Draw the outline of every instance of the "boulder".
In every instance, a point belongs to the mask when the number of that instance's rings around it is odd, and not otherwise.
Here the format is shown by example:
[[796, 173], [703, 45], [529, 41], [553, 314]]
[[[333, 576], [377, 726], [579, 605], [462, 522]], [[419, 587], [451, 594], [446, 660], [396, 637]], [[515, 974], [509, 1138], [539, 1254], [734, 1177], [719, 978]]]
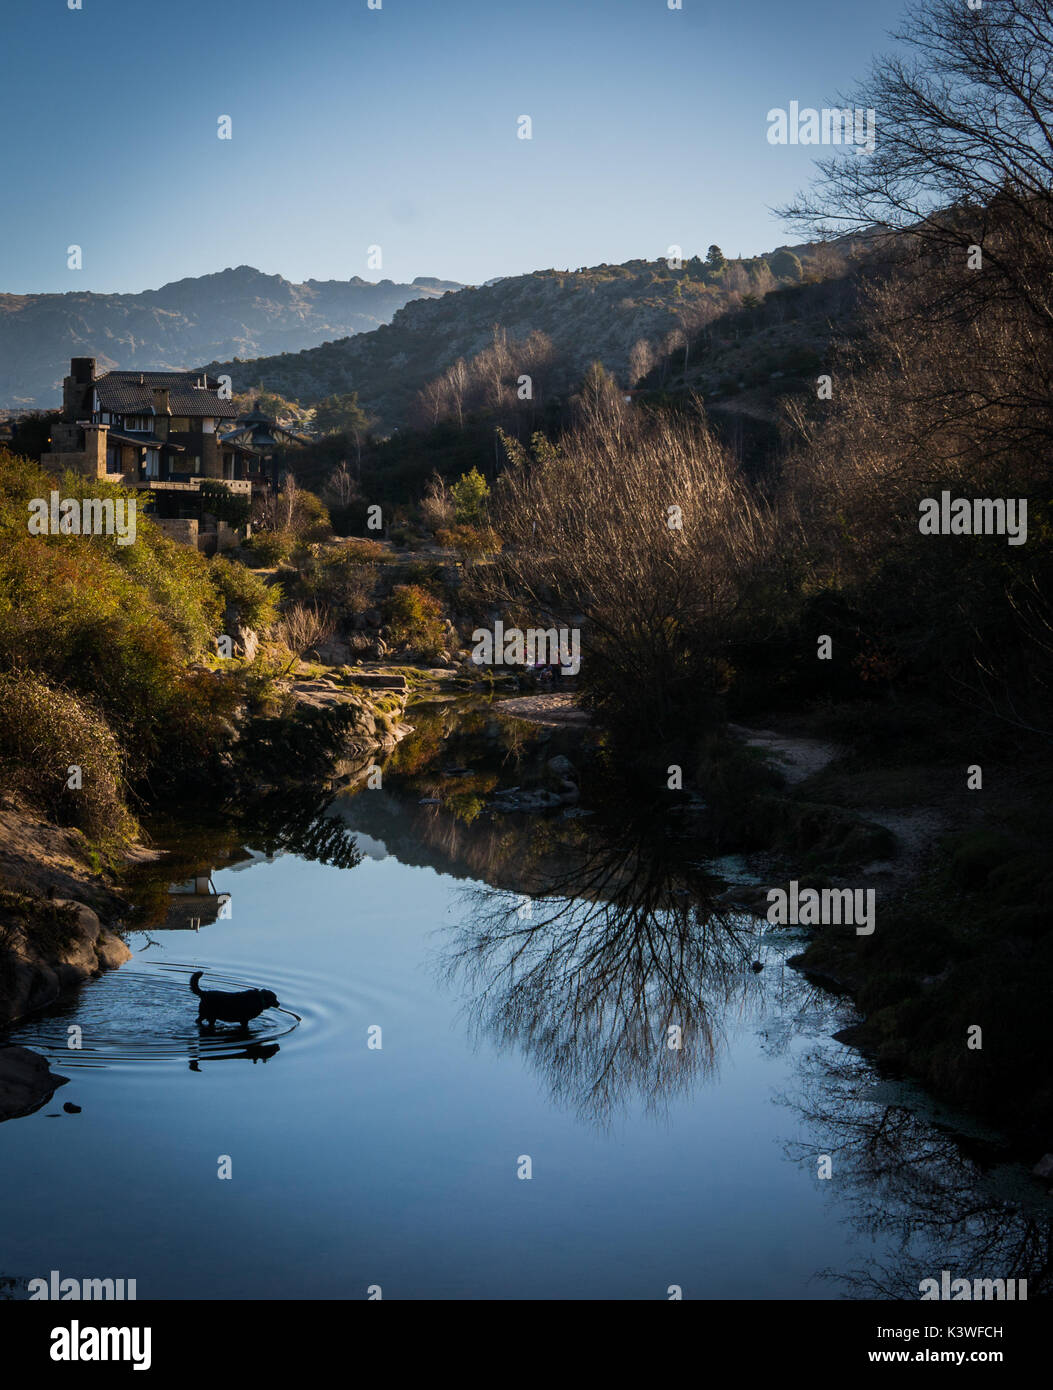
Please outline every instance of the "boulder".
[[408, 692], [408, 682], [405, 676], [397, 673], [363, 672], [354, 672], [350, 678], [353, 684], [368, 689], [387, 689], [394, 690], [404, 693]]
[[574, 766], [566, 756], [558, 755], [547, 760], [547, 769], [561, 778], [575, 779], [577, 774]]
[[349, 643], [335, 638], [319, 644], [308, 654], [308, 658], [322, 664], [332, 666], [343, 666], [347, 664], [352, 654]]
[[69, 1078], [53, 1073], [46, 1058], [24, 1047], [14, 1046], [0, 1049], [0, 1121], [31, 1113], [46, 1103], [60, 1085], [68, 1083]]
[[237, 608], [229, 602], [224, 609], [224, 630], [232, 639], [233, 654], [249, 663], [255, 660], [259, 647], [259, 636], [255, 630], [243, 624]]
[[1035, 1166], [1032, 1171], [1034, 1175], [1048, 1181], [1053, 1181], [1053, 1153], [1046, 1153]]

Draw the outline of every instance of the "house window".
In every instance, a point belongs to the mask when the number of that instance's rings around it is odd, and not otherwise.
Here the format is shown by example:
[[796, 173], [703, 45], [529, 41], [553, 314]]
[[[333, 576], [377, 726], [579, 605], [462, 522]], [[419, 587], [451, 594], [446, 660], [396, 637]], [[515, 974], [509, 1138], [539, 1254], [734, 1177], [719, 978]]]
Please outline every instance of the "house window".
[[189, 464], [189, 471], [194, 474], [200, 474], [201, 468], [201, 456], [193, 456], [188, 460]]

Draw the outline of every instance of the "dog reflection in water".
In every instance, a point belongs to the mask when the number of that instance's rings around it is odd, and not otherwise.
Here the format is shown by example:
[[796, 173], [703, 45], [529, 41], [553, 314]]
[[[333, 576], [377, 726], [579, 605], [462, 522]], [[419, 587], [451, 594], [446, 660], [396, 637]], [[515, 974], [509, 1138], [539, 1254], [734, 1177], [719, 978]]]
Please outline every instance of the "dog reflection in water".
[[217, 1021], [238, 1024], [244, 1027], [267, 1008], [279, 1006], [279, 1001], [271, 991], [255, 989], [238, 992], [228, 992], [201, 990], [198, 983], [204, 973], [199, 971], [190, 976], [190, 989], [199, 997], [198, 1023], [214, 1029]]
[[[240, 1052], [228, 1054], [228, 1058], [246, 1058], [251, 1059], [254, 1065], [257, 1061], [264, 1063], [280, 1051], [279, 1043], [273, 1042], [271, 1043], [250, 1043]], [[202, 1067], [197, 1059], [191, 1059], [188, 1064], [191, 1071], [200, 1072]]]

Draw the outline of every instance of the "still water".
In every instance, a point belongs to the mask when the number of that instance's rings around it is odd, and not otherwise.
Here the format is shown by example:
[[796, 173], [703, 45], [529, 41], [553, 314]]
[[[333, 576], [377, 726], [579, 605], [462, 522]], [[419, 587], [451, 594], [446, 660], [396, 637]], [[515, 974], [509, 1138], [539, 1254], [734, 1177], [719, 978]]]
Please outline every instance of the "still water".
[[[201, 830], [192, 853], [172, 856], [187, 881], [144, 892], [143, 924], [127, 936], [134, 960], [84, 987], [73, 999], [10, 1030], [9, 1039], [41, 1050], [69, 1082], [36, 1114], [0, 1125], [0, 1273], [14, 1298], [37, 1276], [135, 1278], [139, 1298], [357, 1298], [379, 1285], [385, 1298], [669, 1298], [811, 1299], [917, 1297], [917, 1281], [948, 1268], [976, 1277], [1027, 1277], [1050, 1235], [1044, 1199], [986, 1136], [969, 1132], [832, 1037], [853, 1018], [848, 1005], [813, 987], [786, 963], [801, 941], [713, 903], [744, 865], [709, 859], [690, 833], [588, 797], [588, 751], [577, 738], [437, 706], [385, 766], [382, 788], [368, 789], [355, 769], [346, 792], [305, 831]], [[188, 977], [201, 969], [204, 989], [270, 988], [280, 1001], [241, 1033], [199, 1030]], [[550, 761], [569, 754], [582, 797], [540, 815], [494, 809], [500, 788], [568, 785]]]

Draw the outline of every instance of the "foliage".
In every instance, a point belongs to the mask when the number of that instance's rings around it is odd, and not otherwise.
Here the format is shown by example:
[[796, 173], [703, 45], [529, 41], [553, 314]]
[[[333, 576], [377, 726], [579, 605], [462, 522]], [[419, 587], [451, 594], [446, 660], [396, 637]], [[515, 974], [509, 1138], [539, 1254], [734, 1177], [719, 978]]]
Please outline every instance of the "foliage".
[[767, 257], [769, 268], [772, 274], [778, 279], [799, 282], [803, 276], [803, 270], [801, 262], [795, 253], [787, 248], [783, 248]]
[[477, 468], [473, 467], [468, 473], [462, 475], [449, 489], [453, 501], [455, 518], [459, 524], [472, 526], [477, 525], [485, 519], [489, 488], [484, 478]]
[[414, 650], [427, 658], [437, 657], [444, 652], [444, 631], [441, 619], [442, 605], [438, 598], [418, 585], [398, 585], [384, 602], [382, 612], [393, 645]]
[[332, 534], [332, 525], [327, 508], [321, 499], [309, 491], [298, 489], [290, 527], [297, 540], [302, 543], [309, 543], [323, 540]]
[[207, 479], [202, 481], [200, 490], [203, 509], [235, 530], [239, 530], [246, 525], [250, 517], [251, 505], [249, 498], [235, 493], [220, 480]]
[[314, 414], [314, 424], [322, 434], [338, 433], [350, 435], [365, 435], [373, 422], [359, 404], [357, 390], [355, 392], [329, 395], [318, 402]]
[[218, 554], [210, 561], [209, 576], [225, 606], [230, 605], [236, 610], [243, 624], [259, 631], [267, 631], [277, 618], [277, 602], [281, 590], [266, 584], [260, 576], [243, 565]]
[[85, 700], [80, 700], [24, 671], [0, 674], [0, 699], [6, 715], [0, 725], [0, 779], [5, 787], [20, 792], [41, 813], [60, 824], [75, 826], [99, 844], [131, 840], [137, 827], [125, 804], [124, 759], [117, 740], [103, 716]]
[[442, 546], [456, 551], [465, 563], [469, 564], [486, 556], [497, 552], [500, 548], [500, 539], [493, 527], [486, 526], [459, 525], [438, 531], [437, 539]]
[[250, 560], [260, 567], [269, 568], [279, 564], [288, 558], [295, 542], [295, 537], [289, 531], [255, 531], [246, 547]]

